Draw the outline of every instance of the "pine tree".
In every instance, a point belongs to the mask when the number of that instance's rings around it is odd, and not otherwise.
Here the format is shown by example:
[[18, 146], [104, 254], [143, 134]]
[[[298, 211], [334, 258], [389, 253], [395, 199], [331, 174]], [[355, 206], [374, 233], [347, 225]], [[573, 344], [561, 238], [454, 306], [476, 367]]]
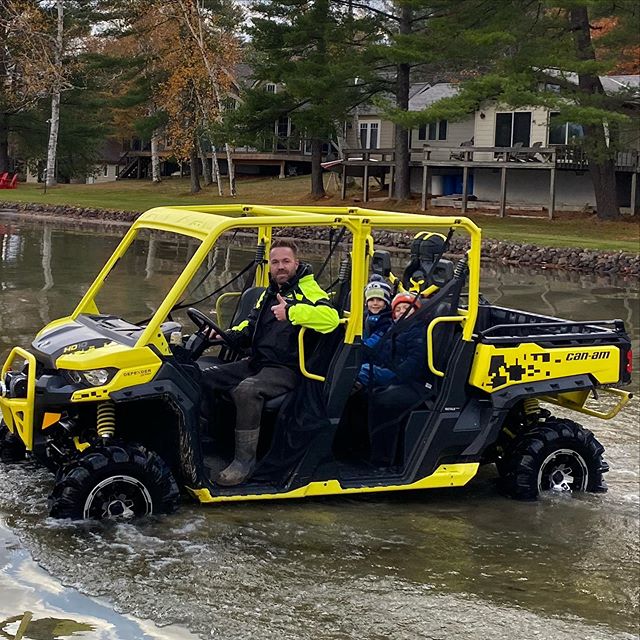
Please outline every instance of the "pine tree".
[[[231, 115], [238, 139], [254, 140], [266, 131], [273, 131], [275, 122], [280, 118], [290, 118], [293, 132], [297, 132], [301, 138], [310, 140], [312, 164], [311, 168], [312, 194], [316, 197], [324, 197], [321, 162], [323, 145], [334, 138], [346, 119], [350, 108], [362, 101], [366, 83], [356, 83], [356, 78], [365, 79], [371, 74], [365, 65], [363, 44], [372, 32], [369, 22], [355, 17], [353, 11], [331, 0], [274, 0], [257, 2], [252, 5], [252, 26], [249, 31], [255, 56], [251, 61], [257, 86], [247, 92], [242, 107]], [[266, 82], [275, 85], [278, 91], [270, 93], [265, 90]]]

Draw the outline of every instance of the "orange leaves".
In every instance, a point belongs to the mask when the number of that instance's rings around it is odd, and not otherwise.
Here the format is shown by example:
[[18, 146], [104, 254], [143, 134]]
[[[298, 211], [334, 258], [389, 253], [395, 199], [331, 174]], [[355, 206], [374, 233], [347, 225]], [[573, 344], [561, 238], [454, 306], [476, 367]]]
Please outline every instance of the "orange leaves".
[[228, 94], [232, 79], [230, 71], [239, 59], [239, 46], [236, 35], [221, 27], [215, 15], [201, 6], [197, 0], [150, 0], [137, 15], [131, 26], [132, 34], [117, 41], [121, 56], [143, 57], [145, 63], [143, 72], [152, 86], [149, 111], [162, 111], [167, 115], [166, 135], [168, 144], [180, 158], [187, 158], [196, 135], [201, 135], [221, 115], [221, 103]]

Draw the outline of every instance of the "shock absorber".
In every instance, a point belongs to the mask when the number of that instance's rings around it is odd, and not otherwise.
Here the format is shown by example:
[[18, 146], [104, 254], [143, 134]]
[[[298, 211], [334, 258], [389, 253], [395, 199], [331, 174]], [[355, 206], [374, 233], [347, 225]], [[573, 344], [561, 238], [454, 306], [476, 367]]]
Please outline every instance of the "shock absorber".
[[458, 279], [463, 277], [466, 275], [468, 263], [468, 255], [466, 254], [461, 258], [459, 259], [454, 269], [454, 278]]
[[254, 260], [257, 265], [265, 263], [266, 251], [266, 246], [263, 240], [257, 245]]
[[532, 426], [537, 420], [540, 413], [540, 406], [539, 401], [535, 398], [528, 398], [523, 401], [523, 409], [525, 417], [525, 420], [528, 426]]
[[97, 410], [97, 432], [100, 437], [104, 439], [114, 436], [116, 423], [115, 418], [115, 405], [111, 402], [103, 402], [98, 405]]
[[341, 261], [338, 274], [338, 280], [341, 282], [346, 282], [349, 280], [351, 273], [351, 259], [347, 256]]

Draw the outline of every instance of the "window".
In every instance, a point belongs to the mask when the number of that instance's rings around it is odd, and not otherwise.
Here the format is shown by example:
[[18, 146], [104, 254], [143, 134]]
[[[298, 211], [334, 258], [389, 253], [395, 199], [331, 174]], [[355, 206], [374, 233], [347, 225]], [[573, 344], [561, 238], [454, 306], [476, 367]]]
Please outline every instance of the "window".
[[281, 116], [276, 123], [276, 135], [280, 138], [285, 138], [289, 136], [291, 132], [291, 119], [287, 116]]
[[521, 143], [523, 147], [530, 147], [531, 117], [531, 112], [508, 112], [506, 113], [496, 113], [495, 142], [495, 147], [512, 147], [517, 143]]
[[554, 124], [554, 119], [556, 119], [560, 116], [560, 112], [553, 112], [550, 114], [549, 137], [549, 145], [563, 145], [570, 144], [576, 140], [584, 137], [584, 133], [582, 125], [574, 123], [563, 123]]
[[361, 148], [366, 149], [375, 149], [379, 147], [379, 130], [380, 122], [364, 122], [360, 121], [360, 138]]
[[439, 120], [439, 121], [425, 125], [421, 125], [418, 130], [418, 141], [431, 140], [447, 140], [448, 120]]
[[265, 87], [267, 93], [271, 93], [275, 94], [276, 92], [276, 85], [272, 83], [267, 83]]
[[103, 165], [103, 177], [108, 177], [109, 175], [108, 165]]

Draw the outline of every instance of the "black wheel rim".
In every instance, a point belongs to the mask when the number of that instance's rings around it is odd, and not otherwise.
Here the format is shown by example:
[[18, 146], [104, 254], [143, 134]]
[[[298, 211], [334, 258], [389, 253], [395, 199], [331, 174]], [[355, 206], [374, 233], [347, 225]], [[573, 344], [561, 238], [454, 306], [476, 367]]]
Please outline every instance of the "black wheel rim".
[[109, 477], [96, 484], [87, 497], [83, 510], [83, 519], [108, 519], [127, 520], [132, 518], [151, 514], [153, 510], [152, 498], [146, 486], [138, 479], [130, 476], [121, 475]]
[[574, 450], [568, 449], [560, 449], [551, 453], [542, 463], [538, 476], [538, 490], [565, 493], [580, 491], [585, 491], [588, 484], [589, 475], [587, 466], [582, 456]]

